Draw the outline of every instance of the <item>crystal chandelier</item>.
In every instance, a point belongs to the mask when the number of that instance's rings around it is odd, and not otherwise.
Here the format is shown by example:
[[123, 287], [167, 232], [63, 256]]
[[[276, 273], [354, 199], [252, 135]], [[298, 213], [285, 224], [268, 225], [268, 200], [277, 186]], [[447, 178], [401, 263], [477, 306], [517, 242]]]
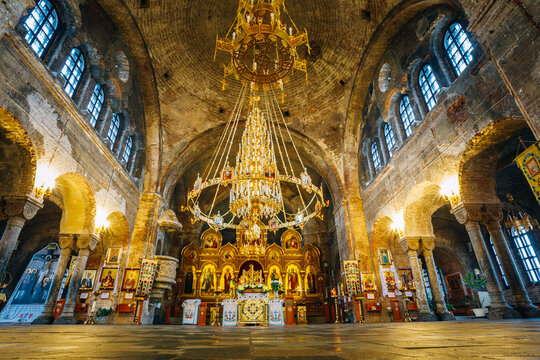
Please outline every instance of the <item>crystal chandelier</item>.
[[[309, 47], [306, 31], [300, 33], [290, 18], [291, 26], [287, 27], [280, 17], [282, 11], [288, 15], [283, 0], [240, 0], [236, 18], [225, 38], [217, 40], [216, 48], [231, 53], [231, 61], [225, 68], [225, 77], [234, 74], [237, 79], [243, 77], [242, 86], [233, 110], [209, 163], [202, 176], [198, 175], [192, 189], [187, 194], [187, 204], [181, 208], [193, 214], [192, 223], [201, 220], [216, 229], [231, 228], [241, 232], [243, 238], [247, 240], [246, 246], [257, 248], [254, 252], [259, 254], [262, 245], [261, 236], [263, 230], [275, 231], [281, 228], [303, 227], [306, 222], [315, 217], [323, 218], [322, 209], [329, 204], [324, 198], [322, 188], [313, 184], [292, 137], [279, 105], [275, 90], [283, 88], [293, 68], [306, 72], [306, 61], [299, 58], [296, 48], [305, 43]], [[294, 191], [301, 204], [296, 212], [288, 212], [284, 204], [282, 189], [285, 184]], [[215, 209], [221, 188], [229, 188], [228, 208], [223, 214]], [[237, 140], [237, 131], [242, 118], [247, 120], [241, 138]], [[200, 204], [201, 194], [203, 199], [212, 199], [208, 207]], [[230, 153], [234, 143], [238, 143], [236, 157]], [[234, 168], [230, 165], [234, 160]]]

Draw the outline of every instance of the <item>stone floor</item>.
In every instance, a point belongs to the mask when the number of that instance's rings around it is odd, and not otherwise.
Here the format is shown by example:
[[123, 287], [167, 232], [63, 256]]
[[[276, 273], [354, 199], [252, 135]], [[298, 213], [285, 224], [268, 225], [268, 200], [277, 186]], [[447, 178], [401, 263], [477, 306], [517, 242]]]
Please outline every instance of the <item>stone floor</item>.
[[0, 326], [0, 359], [212, 359], [304, 359], [400, 359], [404, 358], [423, 359], [429, 358], [440, 359], [513, 359], [540, 358], [540, 320], [502, 321], [478, 321], [419, 323], [351, 324], [335, 325], [331, 324], [272, 328], [249, 327], [243, 328], [225, 328], [182, 326], [88, 326], [82, 325], [24, 326], [6, 325]]

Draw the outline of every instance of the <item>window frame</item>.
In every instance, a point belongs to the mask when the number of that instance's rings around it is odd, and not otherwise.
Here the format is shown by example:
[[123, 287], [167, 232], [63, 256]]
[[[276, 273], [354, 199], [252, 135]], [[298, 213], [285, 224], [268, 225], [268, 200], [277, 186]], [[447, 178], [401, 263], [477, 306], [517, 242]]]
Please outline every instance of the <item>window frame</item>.
[[[120, 126], [120, 118], [118, 114], [117, 113], [113, 113], [112, 118], [107, 134], [107, 139], [110, 143], [110, 149], [113, 150], [115, 144], [118, 137], [119, 130]], [[112, 136], [114, 133], [114, 137]]]
[[[449, 62], [453, 72], [456, 77], [459, 77], [468, 66], [474, 59], [473, 55], [474, 45], [470, 39], [468, 34], [458, 20], [449, 25], [443, 37], [443, 47], [445, 55]], [[466, 42], [470, 46], [468, 50], [463, 49]], [[460, 32], [465, 39], [461, 42], [459, 41], [461, 36]], [[459, 66], [462, 62], [464, 64], [463, 69]], [[455, 31], [453, 30], [459, 26], [459, 30]], [[450, 53], [453, 49], [455, 50], [453, 54]], [[460, 56], [456, 61], [456, 56]]]
[[[105, 98], [105, 94], [102, 84], [97, 83], [87, 106], [87, 110], [91, 116], [90, 122], [91, 126], [95, 128], [98, 120], [103, 109], [104, 102]], [[96, 111], [96, 107], [99, 106], [99, 110]], [[96, 97], [96, 89], [98, 94]]]
[[397, 143], [395, 133], [393, 129], [393, 127], [390, 121], [384, 123], [383, 128], [383, 133], [389, 157], [392, 157], [394, 151], [397, 146]]
[[372, 141], [372, 142], [370, 146], [370, 150], [371, 158], [375, 171], [382, 166], [381, 158], [380, 157], [378, 145], [376, 140]]
[[[441, 89], [440, 83], [436, 76], [432, 66], [429, 64], [425, 64], [420, 70], [418, 74], [418, 81], [417, 81], [421, 95], [428, 112], [432, 110], [436, 106], [438, 102], [436, 96], [440, 93]], [[428, 69], [429, 71], [425, 70]], [[433, 81], [430, 80], [433, 79]]]
[[[40, 59], [45, 58], [59, 32], [60, 21], [56, 7], [50, 0], [39, 0], [36, 5], [21, 21], [21, 25], [25, 32], [24, 36], [24, 40]], [[45, 14], [40, 4], [47, 3], [50, 7]], [[39, 11], [43, 17], [41, 22], [36, 21], [36, 17], [34, 15]], [[28, 24], [28, 22], [31, 17], [36, 24], [36, 25], [32, 30]], [[45, 45], [40, 38], [42, 32], [48, 39]], [[47, 23], [53, 31], [50, 32], [43, 31]], [[35, 50], [37, 49], [33, 46], [38, 43], [40, 50]], [[52, 19], [55, 21], [50, 21]]]
[[524, 229], [518, 232], [512, 227], [510, 230], [510, 235], [517, 252], [518, 257], [530, 284], [536, 285], [540, 285], [540, 259], [536, 250], [531, 241], [533, 236], [530, 232]]
[[[82, 81], [86, 66], [83, 52], [77, 47], [73, 47], [64, 62], [64, 64], [60, 72], [65, 81], [63, 88], [66, 93], [73, 99]], [[71, 87], [71, 92], [67, 89]], [[76, 78], [76, 82], [72, 80]]]
[[496, 264], [499, 270], [503, 285], [505, 288], [509, 288], [509, 284], [507, 280], [506, 276], [502, 267], [502, 263], [501, 263], [492, 240], [491, 236], [488, 235], [488, 240], [490, 247], [491, 250], [495, 260], [495, 264]]
[[[131, 156], [131, 154], [133, 147], [133, 134], [126, 139], [126, 143], [124, 147], [124, 151], [123, 152], [121, 161], [125, 163], [127, 165]], [[127, 153], [127, 157], [126, 155]]]
[[[398, 109], [400, 116], [401, 123], [402, 123], [406, 138], [410, 137], [413, 133], [413, 126], [416, 121], [416, 115], [415, 115], [411, 104], [408, 95], [403, 95], [400, 100], [398, 105]], [[405, 102], [407, 106], [402, 106]], [[407, 116], [405, 120], [404, 114]]]

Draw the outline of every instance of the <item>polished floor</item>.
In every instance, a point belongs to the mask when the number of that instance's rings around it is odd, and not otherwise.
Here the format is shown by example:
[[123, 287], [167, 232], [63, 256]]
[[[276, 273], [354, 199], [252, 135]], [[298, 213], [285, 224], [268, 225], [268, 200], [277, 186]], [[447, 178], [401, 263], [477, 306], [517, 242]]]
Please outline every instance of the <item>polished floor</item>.
[[25, 326], [6, 325], [0, 326], [0, 359], [210, 359], [422, 359], [540, 359], [540, 320], [502, 321], [479, 321], [456, 321], [455, 322], [315, 325], [275, 328], [229, 328], [178, 326], [87, 326], [83, 325]]

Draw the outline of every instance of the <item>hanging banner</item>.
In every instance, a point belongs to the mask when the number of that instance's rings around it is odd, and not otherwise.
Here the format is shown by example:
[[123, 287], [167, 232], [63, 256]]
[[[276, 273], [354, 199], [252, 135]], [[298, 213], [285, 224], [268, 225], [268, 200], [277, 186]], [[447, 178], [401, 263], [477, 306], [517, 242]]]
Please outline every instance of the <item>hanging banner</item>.
[[345, 279], [349, 296], [350, 295], [356, 295], [361, 292], [361, 288], [359, 272], [358, 267], [358, 261], [352, 261], [344, 261]]
[[135, 293], [135, 297], [148, 297], [152, 289], [153, 284], [155, 277], [157, 273], [158, 265], [158, 261], [154, 260], [143, 259], [141, 265], [141, 269], [139, 279]]
[[534, 144], [526, 149], [526, 150], [517, 156], [514, 160], [523, 173], [526, 178], [533, 193], [539, 203], [540, 203], [540, 149], [538, 144]]

